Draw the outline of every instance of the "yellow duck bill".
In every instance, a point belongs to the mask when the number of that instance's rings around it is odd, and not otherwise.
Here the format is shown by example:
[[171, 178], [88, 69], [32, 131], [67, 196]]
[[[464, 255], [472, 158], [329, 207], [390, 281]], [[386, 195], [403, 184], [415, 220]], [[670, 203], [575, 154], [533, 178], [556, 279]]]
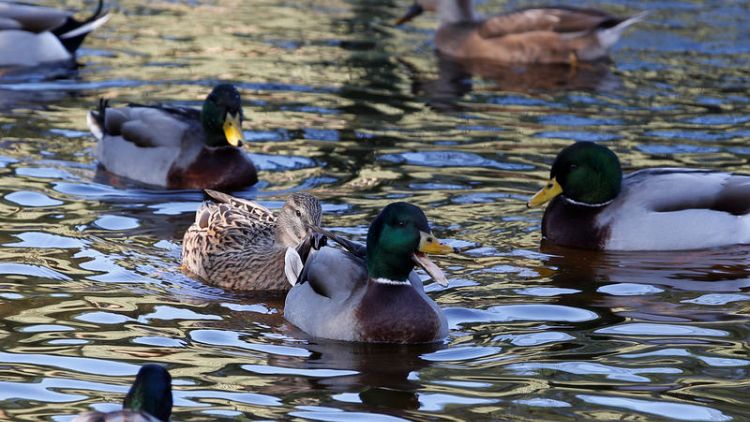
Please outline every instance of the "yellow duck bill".
[[241, 127], [240, 114], [238, 113], [235, 115], [227, 113], [223, 126], [223, 130], [226, 137], [228, 143], [232, 146], [237, 147], [241, 146], [244, 139]]
[[432, 254], [442, 255], [454, 252], [454, 248], [448, 245], [441, 243], [432, 233], [420, 232], [420, 241], [417, 252], [412, 255], [412, 260], [423, 269], [437, 282], [442, 286], [448, 286], [448, 281], [442, 270], [425, 255]]
[[540, 206], [550, 201], [562, 193], [562, 188], [555, 178], [551, 178], [547, 184], [534, 195], [532, 197], [527, 203], [527, 207], [531, 208]]

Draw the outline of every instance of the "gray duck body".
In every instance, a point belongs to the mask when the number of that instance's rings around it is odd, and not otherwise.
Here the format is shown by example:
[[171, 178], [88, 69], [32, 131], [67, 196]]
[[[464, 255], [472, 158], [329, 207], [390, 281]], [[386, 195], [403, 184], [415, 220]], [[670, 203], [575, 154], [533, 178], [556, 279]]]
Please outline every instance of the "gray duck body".
[[284, 316], [290, 322], [311, 336], [335, 340], [375, 343], [426, 343], [438, 341], [447, 336], [448, 328], [446, 318], [438, 306], [425, 292], [419, 276], [412, 270], [406, 283], [391, 284], [381, 281], [373, 280], [368, 276], [364, 258], [339, 249], [324, 247], [309, 257], [297, 284], [288, 293], [285, 304]]

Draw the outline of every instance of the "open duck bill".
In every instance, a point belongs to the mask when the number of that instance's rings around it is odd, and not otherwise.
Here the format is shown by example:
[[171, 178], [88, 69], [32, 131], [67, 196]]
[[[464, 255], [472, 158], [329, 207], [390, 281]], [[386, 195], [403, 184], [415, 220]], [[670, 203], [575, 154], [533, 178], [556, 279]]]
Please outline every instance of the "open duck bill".
[[562, 193], [562, 188], [553, 176], [547, 184], [534, 195], [532, 197], [527, 203], [527, 208], [537, 207], [542, 205], [550, 201]]
[[416, 1], [407, 11], [404, 15], [396, 20], [395, 25], [401, 25], [405, 23], [410, 21], [424, 12], [424, 8]]
[[439, 267], [425, 255], [430, 254], [442, 255], [454, 252], [454, 248], [442, 243], [430, 233], [420, 231], [420, 240], [417, 252], [412, 255], [412, 260], [423, 269], [437, 282], [442, 286], [448, 286], [448, 281], [445, 275]]
[[240, 113], [235, 114], [227, 113], [223, 126], [223, 130], [228, 143], [235, 147], [240, 147], [244, 139], [241, 127]]

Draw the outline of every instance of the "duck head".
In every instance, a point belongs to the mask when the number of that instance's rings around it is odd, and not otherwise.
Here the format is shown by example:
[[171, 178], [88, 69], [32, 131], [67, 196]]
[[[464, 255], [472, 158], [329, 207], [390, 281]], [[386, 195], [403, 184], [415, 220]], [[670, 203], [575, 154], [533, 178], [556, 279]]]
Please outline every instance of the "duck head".
[[123, 407], [135, 411], [145, 412], [163, 421], [169, 420], [171, 414], [173, 401], [172, 398], [171, 381], [171, 377], [169, 373], [164, 367], [154, 364], [147, 364], [140, 368], [134, 383], [124, 399]]
[[470, 22], [474, 20], [473, 6], [471, 0], [416, 0], [403, 16], [396, 20], [396, 25], [400, 25], [412, 20], [426, 11], [438, 12], [439, 20], [444, 23]]
[[316, 229], [320, 227], [322, 214], [322, 209], [319, 201], [315, 196], [305, 193], [293, 193], [287, 200], [279, 213], [277, 237], [276, 241], [288, 247], [293, 247], [297, 245]]
[[216, 86], [204, 101], [201, 113], [201, 120], [206, 136], [206, 142], [209, 146], [218, 147], [230, 145], [236, 147], [241, 146], [244, 140], [242, 132], [242, 122], [243, 116], [240, 95], [236, 87], [230, 84], [221, 84]]
[[550, 181], [528, 201], [527, 206], [532, 207], [539, 206], [562, 194], [564, 198], [571, 202], [589, 206], [600, 206], [608, 204], [620, 193], [622, 180], [622, 172], [618, 158], [611, 150], [604, 146], [591, 142], [577, 142], [562, 150], [555, 159], [550, 172]]
[[432, 233], [427, 220], [421, 209], [413, 205], [403, 202], [391, 203], [383, 209], [370, 226], [367, 235], [367, 266], [368, 274], [371, 279], [382, 279], [398, 282], [406, 282], [411, 271], [415, 264], [419, 265], [435, 280], [441, 284], [447, 284], [447, 280], [442, 271], [424, 254], [445, 254], [453, 252], [453, 248], [440, 242]]

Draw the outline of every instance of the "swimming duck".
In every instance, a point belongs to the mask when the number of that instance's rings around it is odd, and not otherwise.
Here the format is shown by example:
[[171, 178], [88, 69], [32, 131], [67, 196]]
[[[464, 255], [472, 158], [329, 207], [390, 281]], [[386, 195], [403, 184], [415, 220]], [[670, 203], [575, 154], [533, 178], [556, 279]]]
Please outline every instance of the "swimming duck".
[[535, 207], [551, 201], [544, 214], [541, 233], [548, 240], [559, 245], [598, 250], [678, 250], [707, 248], [727, 245], [750, 243], [750, 176], [698, 169], [666, 168], [643, 169], [623, 176], [618, 157], [607, 147], [591, 142], [577, 142], [560, 151], [552, 166], [549, 182], [527, 202], [528, 207]]
[[325, 247], [308, 257], [294, 287], [288, 293], [285, 304], [284, 316], [288, 321], [308, 334], [315, 337], [338, 340], [375, 343], [427, 343], [441, 340], [448, 334], [446, 319], [438, 305], [425, 294], [421, 280], [412, 270], [416, 264], [422, 266], [438, 283], [447, 284], [445, 276], [436, 265], [426, 257], [424, 253], [447, 254], [454, 249], [439, 242], [431, 232], [427, 219], [421, 209], [408, 203], [389, 203], [369, 226], [365, 256], [337, 248]]
[[260, 204], [207, 189], [207, 193], [216, 203], [206, 203], [196, 211], [195, 223], [188, 228], [183, 240], [182, 255], [183, 267], [189, 274], [194, 275], [210, 284], [229, 289], [260, 291], [286, 291], [291, 287], [285, 272], [286, 259], [299, 259], [292, 268], [298, 268], [313, 248], [318, 249], [321, 245], [321, 236], [313, 232], [312, 228], [321, 226], [321, 205], [315, 196], [305, 193], [292, 193], [277, 215]]
[[152, 364], [147, 364], [140, 369], [132, 386], [124, 399], [122, 410], [107, 413], [101, 412], [88, 412], [77, 416], [71, 422], [114, 422], [119, 421], [142, 422], [163, 422], [168, 421], [171, 415], [173, 403], [171, 385], [171, 377], [168, 371], [160, 365]]
[[220, 84], [215, 87], [205, 100], [201, 111], [190, 108], [130, 104], [126, 107], [110, 108], [106, 100], [100, 100], [99, 110], [88, 112], [88, 125], [98, 141], [96, 154], [100, 164], [109, 172], [144, 184], [173, 189], [185, 188], [231, 190], [253, 185], [257, 182], [257, 172], [252, 162], [239, 148], [244, 140], [241, 127], [243, 116], [239, 91], [231, 84]]
[[33, 66], [53, 62], [72, 61], [78, 48], [88, 34], [105, 23], [110, 18], [108, 13], [102, 14], [103, 2], [100, 0], [97, 8], [93, 15], [86, 19], [79, 21], [73, 18], [73, 13], [48, 7], [22, 3], [0, 2], [0, 67], [13, 66]]
[[435, 35], [436, 48], [440, 53], [455, 59], [475, 59], [524, 64], [576, 64], [580, 61], [593, 61], [607, 57], [609, 49], [617, 42], [626, 28], [643, 19], [644, 13], [625, 18], [615, 17], [599, 10], [568, 7], [538, 7], [521, 9], [482, 19], [476, 17], [471, 0], [418, 0], [396, 24], [403, 24], [426, 10], [438, 10], [440, 26]]

